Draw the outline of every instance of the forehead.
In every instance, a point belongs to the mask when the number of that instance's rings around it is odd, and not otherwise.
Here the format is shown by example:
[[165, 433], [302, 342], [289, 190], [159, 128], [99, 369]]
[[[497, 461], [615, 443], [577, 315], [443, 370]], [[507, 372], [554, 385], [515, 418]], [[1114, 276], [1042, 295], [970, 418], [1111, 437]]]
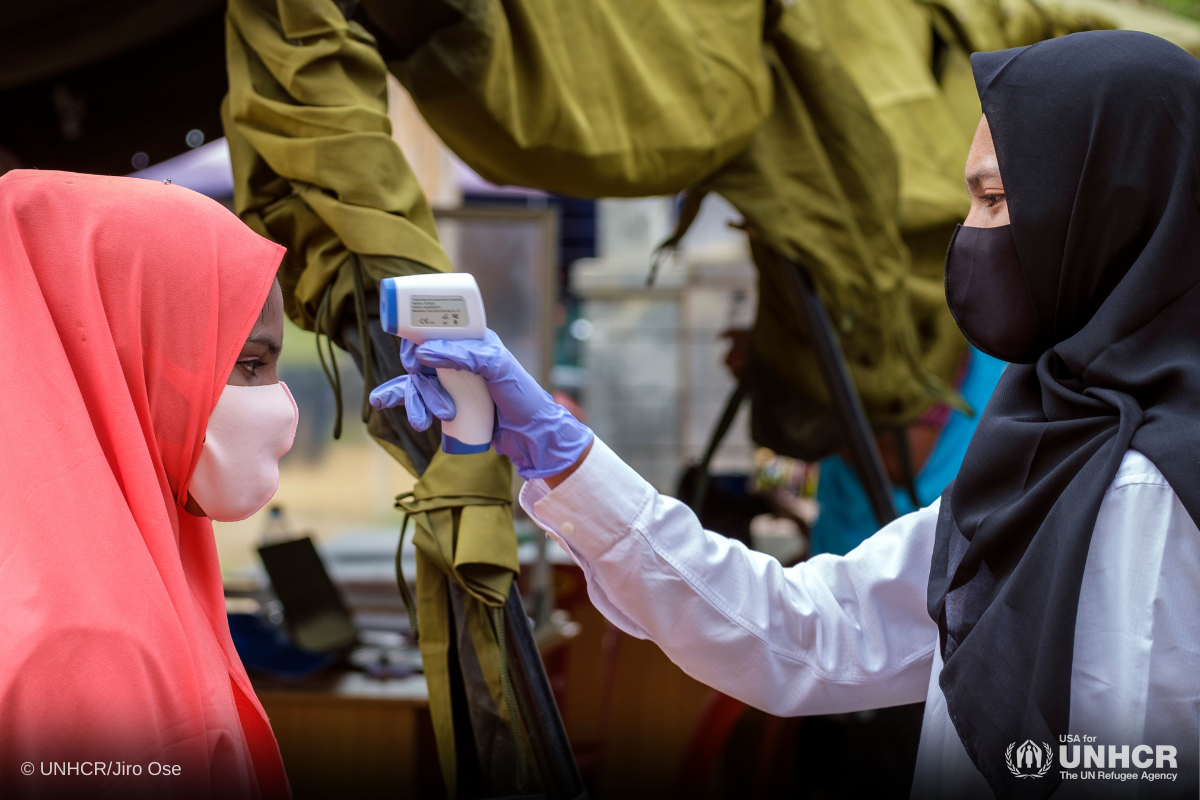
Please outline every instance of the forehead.
[[256, 320], [253, 329], [253, 335], [270, 335], [274, 338], [282, 339], [284, 313], [281, 290], [279, 284], [275, 281]]
[[260, 317], [277, 317], [282, 318], [283, 312], [283, 301], [281, 288], [277, 279], [272, 285], [265, 300]]
[[973, 187], [985, 182], [998, 180], [1000, 176], [994, 145], [986, 119], [982, 118], [978, 127], [967, 158], [964, 172], [968, 186]]
[[986, 117], [982, 117], [973, 138], [967, 160], [968, 164], [985, 160], [989, 158], [994, 163], [996, 159], [993, 139]]

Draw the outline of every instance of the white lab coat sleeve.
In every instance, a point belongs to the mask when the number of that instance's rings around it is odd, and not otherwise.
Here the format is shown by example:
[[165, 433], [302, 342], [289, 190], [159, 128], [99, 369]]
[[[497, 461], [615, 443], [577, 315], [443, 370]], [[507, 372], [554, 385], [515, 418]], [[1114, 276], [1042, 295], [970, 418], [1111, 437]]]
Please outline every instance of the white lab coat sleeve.
[[821, 555], [785, 570], [776, 559], [704, 530], [691, 510], [677, 500], [660, 495], [598, 439], [577, 471], [552, 491], [542, 480], [528, 481], [519, 500], [531, 518], [559, 542], [583, 569], [593, 603], [612, 623], [635, 637], [652, 639], [685, 672], [702, 682], [762, 710], [781, 716], [839, 713], [924, 701], [939, 633], [927, 613], [927, 588], [938, 503], [891, 523], [845, 557]]

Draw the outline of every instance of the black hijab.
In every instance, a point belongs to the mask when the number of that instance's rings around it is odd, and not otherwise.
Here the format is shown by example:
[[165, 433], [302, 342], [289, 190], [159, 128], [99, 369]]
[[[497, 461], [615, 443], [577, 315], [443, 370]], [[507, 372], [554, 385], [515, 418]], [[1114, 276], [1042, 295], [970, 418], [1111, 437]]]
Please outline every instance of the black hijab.
[[[1139, 450], [1160, 469], [1194, 520], [1200, 520], [1200, 182], [1200, 61], [1160, 38], [1132, 31], [1077, 33], [1024, 48], [972, 55], [976, 85], [992, 132], [1024, 282], [1037, 319], [1040, 341], [1036, 363], [1009, 365], [982, 416], [957, 479], [943, 496], [930, 577], [929, 610], [940, 629], [944, 668], [940, 680], [954, 725], [972, 759], [999, 797], [1046, 797], [1059, 785], [1057, 768], [1040, 780], [1017, 780], [1003, 758], [1010, 743], [1031, 740], [1057, 748], [1057, 736], [1068, 732], [1075, 624], [1085, 562], [1100, 505], [1127, 449]], [[975, 313], [987, 312], [986, 303], [974, 303]]]

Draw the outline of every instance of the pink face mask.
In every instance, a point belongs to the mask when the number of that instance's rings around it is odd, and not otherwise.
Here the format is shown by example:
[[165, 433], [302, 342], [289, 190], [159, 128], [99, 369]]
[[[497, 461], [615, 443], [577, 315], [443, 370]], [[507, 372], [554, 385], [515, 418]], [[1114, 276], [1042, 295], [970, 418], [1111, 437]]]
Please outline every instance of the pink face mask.
[[189, 489], [192, 496], [210, 518], [216, 521], [231, 522], [247, 518], [264, 506], [275, 493], [279, 482], [279, 460], [292, 446], [298, 420], [298, 411], [294, 400], [285, 383], [280, 383], [261, 386], [225, 386], [208, 422], [205, 441]]

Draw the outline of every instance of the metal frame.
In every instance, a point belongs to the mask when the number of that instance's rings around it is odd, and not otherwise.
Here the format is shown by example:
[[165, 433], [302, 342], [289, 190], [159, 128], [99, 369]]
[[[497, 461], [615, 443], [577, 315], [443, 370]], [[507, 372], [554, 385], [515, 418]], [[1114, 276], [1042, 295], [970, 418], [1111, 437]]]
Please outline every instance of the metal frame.
[[554, 800], [586, 800], [587, 794], [563, 723], [515, 581], [504, 606], [505, 630], [509, 643], [509, 662], [518, 707], [538, 765], [543, 784], [544, 797]]
[[[813, 348], [843, 438], [850, 446], [853, 465], [865, 489], [880, 528], [898, 517], [891, 486], [861, 401], [852, 382], [829, 317], [806, 272], [800, 265], [771, 250], [771, 257], [776, 259], [800, 324]], [[693, 496], [685, 499], [696, 514], [701, 513], [710, 481], [709, 465], [746, 395], [746, 385], [739, 383], [727, 401], [722, 415], [713, 431], [702, 459]], [[897, 439], [903, 464], [908, 465], [907, 441]], [[917, 505], [911, 479], [907, 479], [909, 489]]]
[[898, 516], [891, 487], [869, 423], [857, 392], [852, 382], [831, 322], [823, 304], [816, 293], [810, 276], [800, 265], [778, 253], [772, 252], [782, 271], [789, 296], [796, 310], [799, 321], [813, 347], [844, 440], [850, 447], [854, 466], [866, 491], [880, 527], [894, 520]]

